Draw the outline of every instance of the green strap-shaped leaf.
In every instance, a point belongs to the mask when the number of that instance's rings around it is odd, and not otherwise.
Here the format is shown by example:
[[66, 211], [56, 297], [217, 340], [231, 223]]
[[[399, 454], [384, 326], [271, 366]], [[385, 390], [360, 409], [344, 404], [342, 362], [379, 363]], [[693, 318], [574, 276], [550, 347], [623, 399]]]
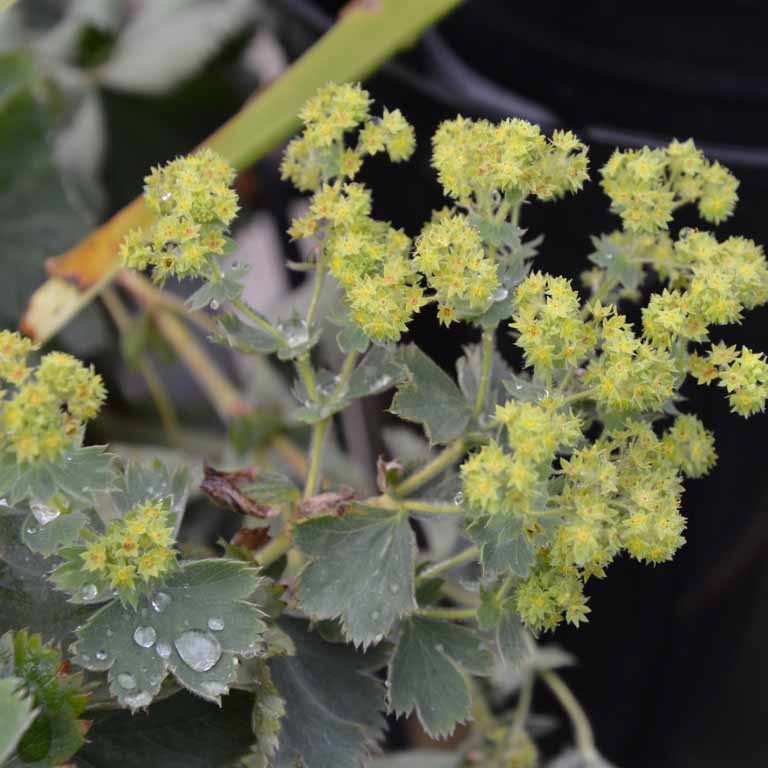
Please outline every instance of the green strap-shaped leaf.
[[311, 560], [301, 574], [297, 594], [300, 607], [313, 619], [340, 618], [345, 635], [356, 645], [366, 647], [377, 642], [387, 634], [395, 621], [415, 608], [414, 589], [414, 560], [416, 549], [415, 539], [406, 513], [372, 507], [359, 506], [341, 517], [325, 516], [311, 519], [297, 526], [295, 532], [295, 543]]
[[260, 577], [243, 563], [222, 558], [184, 563], [149, 600], [142, 598], [136, 611], [115, 600], [97, 611], [78, 632], [75, 661], [85, 668], [96, 671], [108, 671], [110, 690], [121, 704], [134, 710], [148, 706], [156, 694], [169, 671], [183, 687], [217, 704], [236, 678], [237, 656], [254, 657], [265, 652], [263, 635], [267, 628], [260, 608], [246, 600], [260, 584]]
[[319, 635], [309, 632], [306, 622], [296, 619], [283, 619], [279, 625], [293, 639], [297, 655], [271, 659], [269, 663], [274, 683], [285, 704], [286, 713], [281, 722], [279, 748], [272, 764], [276, 768], [293, 768], [298, 765], [308, 768], [359, 768], [367, 762], [371, 749], [382, 734], [385, 723], [382, 713], [385, 707], [385, 688], [369, 671], [384, 664], [381, 654], [359, 652], [347, 645], [326, 643]]
[[15, 750], [17, 745], [27, 729], [35, 718], [36, 714], [33, 701], [21, 687], [21, 679], [14, 677], [0, 678], [0, 766]]
[[486, 674], [493, 658], [479, 635], [469, 628], [436, 619], [414, 616], [403, 622], [402, 633], [388, 670], [389, 698], [390, 709], [398, 715], [407, 715], [415, 710], [427, 733], [436, 739], [451, 735], [456, 724], [467, 721], [471, 715], [471, 701], [465, 673]]
[[390, 410], [401, 418], [421, 424], [424, 428], [430, 443], [446, 443], [462, 434], [468, 424], [472, 414], [472, 408], [451, 378], [415, 345], [410, 345], [399, 350], [399, 361], [405, 368], [407, 373], [405, 382], [399, 386]]

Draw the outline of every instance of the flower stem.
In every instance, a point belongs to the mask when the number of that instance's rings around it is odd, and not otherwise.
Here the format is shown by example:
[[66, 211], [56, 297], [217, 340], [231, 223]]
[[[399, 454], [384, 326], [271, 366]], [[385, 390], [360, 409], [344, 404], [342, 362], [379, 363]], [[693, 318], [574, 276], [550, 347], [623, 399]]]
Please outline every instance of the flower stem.
[[476, 610], [472, 608], [422, 608], [417, 611], [420, 616], [439, 619], [454, 620], [470, 619], [474, 618], [476, 614]]
[[492, 364], [493, 352], [495, 329], [484, 329], [482, 337], [482, 361], [481, 376], [475, 401], [473, 412], [474, 416], [479, 416], [482, 412], [488, 392]]
[[559, 675], [552, 670], [546, 670], [539, 673], [542, 679], [549, 687], [568, 715], [573, 727], [577, 749], [587, 762], [595, 760], [598, 756], [595, 744], [593, 732], [587, 716], [585, 712], [570, 689]]
[[246, 304], [242, 299], [237, 299], [231, 302], [235, 308], [263, 330], [277, 339], [281, 342], [285, 342], [285, 336], [265, 318]]
[[475, 558], [479, 555], [479, 547], [474, 544], [451, 557], [427, 567], [419, 574], [418, 579], [423, 580], [438, 575]]
[[308, 355], [304, 354], [296, 359], [295, 364], [297, 372], [309, 396], [313, 402], [317, 402], [319, 398], [319, 394], [317, 388], [312, 367]]
[[466, 443], [461, 437], [450, 444], [436, 457], [422, 468], [391, 490], [397, 496], [406, 496], [417, 490], [458, 460], [466, 452]]
[[416, 500], [402, 500], [399, 504], [400, 507], [413, 512], [432, 514], [461, 514], [465, 511], [460, 504], [452, 503], [435, 503]]
[[292, 544], [292, 537], [289, 529], [285, 528], [278, 536], [256, 554], [255, 559], [258, 564], [264, 567], [269, 565], [277, 560], [289, 550]]

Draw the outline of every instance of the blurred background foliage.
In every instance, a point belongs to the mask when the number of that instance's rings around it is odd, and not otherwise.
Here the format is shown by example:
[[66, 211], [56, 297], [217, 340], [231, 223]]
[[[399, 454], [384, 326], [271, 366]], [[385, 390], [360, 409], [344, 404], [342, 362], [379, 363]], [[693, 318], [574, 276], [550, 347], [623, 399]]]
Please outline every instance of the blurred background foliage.
[[[44, 260], [70, 247], [137, 195], [149, 167], [188, 151], [230, 117], [257, 88], [265, 87], [332, 25], [343, 4], [329, 0], [24, 0], [0, 17], [0, 326], [16, 328], [30, 295], [45, 279]], [[613, 147], [694, 137], [703, 150], [731, 167], [742, 183], [736, 216], [718, 231], [768, 241], [767, 178], [768, 92], [761, 72], [764, 31], [743, 16], [619, 16], [603, 2], [582, 3], [576, 16], [565, 2], [550, 3], [545, 14], [524, 14], [504, 0], [471, 0], [366, 83], [376, 100], [402, 111], [415, 125], [420, 148], [408, 168], [371, 161], [364, 178], [376, 191], [375, 214], [414, 234], [433, 209], [443, 205], [429, 160], [429, 137], [441, 120], [457, 114], [495, 119], [512, 115], [577, 132], [591, 147], [592, 168], [598, 168]], [[614, 566], [613, 578], [592, 587], [594, 620], [582, 629], [559, 631], [555, 639], [580, 660], [568, 677], [591, 716], [605, 756], [625, 768], [750, 767], [768, 764], [768, 736], [763, 726], [768, 667], [760, 658], [768, 633], [764, 607], [768, 585], [764, 415], [747, 422], [732, 418], [718, 394], [700, 388], [691, 394], [694, 407], [718, 436], [719, 464], [712, 476], [691, 484], [685, 500], [689, 543], [674, 562], [649, 572], [626, 560]], [[205, 382], [189, 370], [140, 293], [119, 289], [92, 304], [59, 334], [53, 343], [94, 362], [107, 380], [112, 397], [91, 439], [117, 441], [125, 452], [161, 454], [175, 460], [251, 463], [282, 428], [281, 414], [287, 408], [286, 373], [205, 345], [205, 352], [227, 379], [237, 383], [244, 404], [259, 406], [246, 417], [224, 425], [206, 397]], [[301, 257], [283, 233], [302, 203], [278, 176], [279, 148], [238, 177], [241, 206], [237, 259], [253, 264], [248, 301], [259, 307], [302, 305], [308, 293], [301, 274], [283, 266]], [[583, 193], [553, 206], [525, 209], [522, 225], [546, 236], [537, 267], [577, 278], [590, 248], [589, 237], [617, 226], [595, 183]], [[380, 414], [386, 398], [347, 414], [331, 446], [333, 466], [346, 483], [372, 487], [377, 454], [415, 455], [425, 450], [413, 433], [393, 429]], [[477, 339], [465, 326], [441, 331], [430, 310], [415, 321], [410, 337], [451, 372], [462, 345]], [[235, 521], [198, 498], [192, 510], [188, 547], [208, 547], [215, 532], [234, 533]], [[768, 315], [760, 310], [726, 339], [761, 349], [768, 347]], [[205, 319], [201, 317], [192, 337], [204, 345]], [[401, 729], [393, 736], [395, 746], [413, 738]], [[535, 708], [545, 712], [551, 704], [542, 695]], [[170, 284], [174, 296], [192, 288]], [[348, 447], [352, 463], [339, 450]]]

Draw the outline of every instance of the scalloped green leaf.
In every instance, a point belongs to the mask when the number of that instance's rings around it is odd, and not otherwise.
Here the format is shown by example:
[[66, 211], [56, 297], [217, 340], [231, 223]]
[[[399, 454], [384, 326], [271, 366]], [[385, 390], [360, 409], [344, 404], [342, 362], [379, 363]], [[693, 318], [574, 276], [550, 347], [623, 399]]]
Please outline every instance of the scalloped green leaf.
[[252, 715], [252, 726], [256, 741], [253, 747], [254, 754], [245, 760], [249, 768], [269, 768], [279, 745], [279, 735], [281, 728], [281, 720], [286, 715], [285, 702], [280, 695], [272, 677], [268, 664], [263, 661], [259, 661], [254, 668], [252, 679], [256, 686], [254, 703]]
[[184, 563], [150, 599], [140, 598], [137, 611], [114, 601], [100, 608], [77, 633], [75, 662], [92, 671], [108, 671], [110, 690], [122, 705], [134, 710], [146, 707], [158, 693], [165, 677], [170, 672], [182, 686], [208, 700], [218, 703], [236, 678], [237, 657], [255, 657], [264, 653], [265, 616], [257, 605], [247, 601], [263, 580], [243, 562], [223, 559], [210, 559]]
[[472, 413], [472, 408], [451, 377], [415, 345], [409, 345], [399, 350], [398, 361], [406, 368], [406, 377], [404, 383], [400, 384], [390, 408], [391, 412], [403, 419], [421, 424], [424, 428], [430, 443], [446, 443], [462, 434], [469, 423]]
[[318, 634], [309, 632], [307, 623], [298, 619], [286, 618], [280, 621], [281, 628], [290, 636], [296, 646], [296, 655], [271, 659], [269, 663], [274, 683], [285, 704], [286, 713], [281, 722], [278, 750], [272, 764], [276, 768], [294, 768], [297, 764], [307, 768], [359, 768], [366, 763], [374, 744], [381, 738], [384, 729], [385, 689], [383, 684], [370, 673], [384, 664], [382, 654], [375, 651], [362, 653], [347, 645], [327, 643]]
[[610, 239], [609, 235], [603, 235], [599, 237], [593, 236], [591, 240], [595, 250], [587, 256], [590, 261], [606, 271], [606, 278], [610, 281], [616, 280], [629, 290], [637, 290], [644, 278], [644, 274], [642, 262], [633, 262], [627, 248], [623, 247]]
[[18, 742], [16, 755], [21, 763], [34, 763], [39, 761], [44, 765], [57, 765], [67, 760], [83, 745], [87, 724], [78, 718], [86, 708], [87, 696], [83, 690], [82, 675], [69, 675], [62, 672], [62, 656], [60, 651], [43, 643], [40, 635], [21, 630], [15, 633], [8, 632], [0, 638], [0, 675], [19, 677], [24, 688], [30, 695], [38, 712], [34, 720]]
[[494, 576], [511, 571], [520, 577], [525, 577], [534, 561], [534, 549], [532, 543], [522, 530], [520, 521], [515, 519], [508, 520], [502, 525], [491, 524], [487, 519], [479, 518], [467, 527], [467, 533], [472, 540], [480, 546], [480, 559], [484, 576]]
[[12, 504], [33, 499], [46, 501], [56, 494], [63, 496], [74, 505], [84, 507], [91, 505], [93, 493], [110, 490], [114, 485], [115, 479], [112, 467], [113, 456], [105, 452], [101, 445], [70, 449], [55, 461], [43, 460], [25, 465], [18, 464], [15, 457], [7, 453], [0, 457], [0, 496], [5, 497]]
[[471, 701], [465, 673], [484, 675], [490, 671], [492, 656], [478, 633], [467, 627], [432, 618], [413, 616], [403, 622], [402, 632], [388, 669], [389, 707], [397, 716], [408, 715], [414, 710], [428, 734], [434, 738], [443, 738], [451, 734], [457, 724], [469, 720], [471, 716]]
[[37, 711], [34, 707], [34, 701], [22, 687], [22, 681], [16, 677], [0, 678], [0, 766], [16, 749], [17, 745], [27, 729], [36, 717]]
[[340, 618], [345, 636], [356, 645], [366, 647], [377, 642], [388, 633], [395, 621], [415, 609], [414, 578], [415, 538], [406, 513], [373, 507], [357, 506], [344, 515], [316, 517], [297, 525], [294, 534], [295, 543], [310, 560], [300, 576], [297, 597], [300, 606], [312, 619], [329, 619]]
[[77, 764], [82, 768], [148, 768], [156, 766], [164, 768], [217, 768], [234, 765], [249, 754], [253, 738], [250, 718], [253, 705], [252, 695], [236, 689], [223, 699], [221, 708], [183, 691], [151, 705], [148, 712], [130, 713], [126, 711], [111, 712], [96, 718], [89, 733], [89, 741], [77, 756]]

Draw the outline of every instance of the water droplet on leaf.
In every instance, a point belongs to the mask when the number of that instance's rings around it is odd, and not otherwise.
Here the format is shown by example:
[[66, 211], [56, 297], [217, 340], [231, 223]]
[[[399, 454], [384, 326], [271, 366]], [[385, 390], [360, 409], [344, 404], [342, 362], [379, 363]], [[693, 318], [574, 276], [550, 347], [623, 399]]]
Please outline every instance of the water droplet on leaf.
[[172, 601], [171, 596], [163, 592], [157, 592], [150, 600], [152, 607], [157, 613], [161, 613], [166, 610]]
[[173, 642], [177, 651], [184, 662], [194, 671], [203, 672], [210, 670], [218, 661], [222, 654], [220, 643], [211, 633], [198, 630], [187, 630]]
[[205, 682], [200, 686], [203, 692], [212, 697], [218, 697], [222, 695], [226, 695], [229, 691], [228, 686], [217, 682]]
[[156, 652], [161, 658], [166, 659], [170, 657], [171, 653], [171, 648], [169, 644], [163, 641], [157, 643], [156, 648]]
[[209, 304], [209, 306], [211, 310], [216, 311], [219, 309], [220, 305], [219, 301], [215, 299], [212, 299]]
[[97, 660], [102, 661], [106, 660], [108, 655], [106, 651], [102, 650], [100, 650], [96, 652], [95, 656]]
[[80, 592], [80, 596], [84, 601], [93, 600], [97, 596], [98, 592], [96, 585], [92, 584], [86, 584], [81, 587]]
[[127, 673], [121, 673], [117, 675], [117, 681], [120, 686], [126, 690], [133, 690], [136, 686], [136, 680], [131, 674]]
[[375, 621], [379, 619], [380, 615], [380, 611], [372, 611], [370, 615], [370, 618]]
[[389, 588], [390, 588], [390, 592], [394, 595], [398, 594], [400, 588], [398, 584], [391, 584]]
[[60, 516], [61, 512], [58, 508], [49, 506], [40, 502], [30, 502], [30, 510], [40, 525], [44, 526], [51, 522]]
[[454, 503], [457, 505], [462, 505], [464, 501], [464, 495], [462, 491], [458, 491], [460, 492], [457, 492], [454, 498]]
[[218, 617], [210, 617], [207, 623], [209, 629], [216, 631], [220, 631], [224, 629], [224, 622], [222, 618]]
[[154, 645], [156, 638], [156, 632], [154, 628], [150, 626], [140, 626], [135, 629], [133, 637], [137, 645], [144, 648], [150, 648]]

